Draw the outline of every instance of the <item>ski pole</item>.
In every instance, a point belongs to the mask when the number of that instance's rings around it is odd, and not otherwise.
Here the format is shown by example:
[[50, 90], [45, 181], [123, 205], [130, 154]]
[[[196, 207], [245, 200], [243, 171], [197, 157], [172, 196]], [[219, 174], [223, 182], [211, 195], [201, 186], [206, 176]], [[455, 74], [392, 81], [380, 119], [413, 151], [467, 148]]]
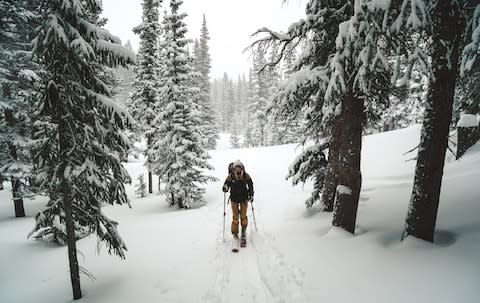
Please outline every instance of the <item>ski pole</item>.
[[253, 205], [253, 201], [249, 202], [251, 203], [252, 212], [255, 228], [256, 232], [258, 232], [257, 226], [256, 223], [254, 209]]
[[224, 191], [224, 211], [223, 216], [224, 214], [223, 219], [223, 240], [225, 243], [225, 226], [226, 210], [226, 194]]

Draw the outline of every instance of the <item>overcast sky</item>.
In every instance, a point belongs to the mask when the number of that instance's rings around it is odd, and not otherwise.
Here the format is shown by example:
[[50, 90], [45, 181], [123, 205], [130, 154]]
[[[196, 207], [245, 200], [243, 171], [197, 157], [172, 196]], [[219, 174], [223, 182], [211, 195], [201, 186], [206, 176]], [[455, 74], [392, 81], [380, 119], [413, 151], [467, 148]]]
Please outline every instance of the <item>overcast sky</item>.
[[[248, 55], [241, 52], [251, 43], [250, 36], [256, 29], [266, 26], [279, 31], [285, 31], [291, 23], [303, 18], [306, 0], [290, 0], [285, 4], [280, 0], [185, 0], [180, 10], [189, 14], [185, 20], [188, 26], [188, 38], [199, 38], [203, 14], [205, 14], [210, 35], [210, 52], [212, 59], [212, 66], [211, 77], [221, 77], [225, 71], [232, 77], [236, 78], [238, 74], [247, 73], [250, 66]], [[136, 51], [139, 43], [138, 36], [133, 34], [132, 28], [140, 23], [142, 11], [141, 0], [103, 0], [103, 14], [109, 20], [106, 26], [113, 34], [120, 37], [124, 43], [129, 39]], [[164, 3], [162, 11], [168, 6]], [[163, 1], [168, 4], [167, 0]]]

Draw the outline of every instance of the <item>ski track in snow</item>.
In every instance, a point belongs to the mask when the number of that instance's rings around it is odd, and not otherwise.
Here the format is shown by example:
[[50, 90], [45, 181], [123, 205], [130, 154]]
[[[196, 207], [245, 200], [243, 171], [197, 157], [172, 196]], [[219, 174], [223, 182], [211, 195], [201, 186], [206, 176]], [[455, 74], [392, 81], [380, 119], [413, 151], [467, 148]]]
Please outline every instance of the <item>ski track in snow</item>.
[[[274, 237], [263, 231], [259, 224], [260, 232], [254, 231], [253, 220], [250, 220], [249, 231], [247, 235], [247, 248], [241, 248], [237, 254], [232, 252], [233, 239], [229, 232], [231, 220], [227, 214], [226, 225], [226, 238], [224, 242], [222, 234], [218, 235], [215, 259], [211, 261], [217, 273], [211, 287], [202, 298], [202, 302], [229, 303], [243, 302], [273, 303], [304, 302], [302, 293], [303, 275], [300, 271], [286, 262], [284, 257], [274, 245]], [[223, 229], [223, 220], [220, 225]], [[211, 212], [212, 215], [219, 212]]]

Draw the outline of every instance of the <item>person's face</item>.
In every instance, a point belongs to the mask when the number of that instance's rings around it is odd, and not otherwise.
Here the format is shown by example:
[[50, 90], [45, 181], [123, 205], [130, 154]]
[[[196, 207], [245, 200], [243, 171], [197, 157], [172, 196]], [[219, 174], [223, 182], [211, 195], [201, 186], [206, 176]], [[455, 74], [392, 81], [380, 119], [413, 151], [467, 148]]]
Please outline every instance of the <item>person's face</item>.
[[240, 166], [236, 166], [234, 169], [237, 174], [240, 173], [241, 173], [242, 169]]

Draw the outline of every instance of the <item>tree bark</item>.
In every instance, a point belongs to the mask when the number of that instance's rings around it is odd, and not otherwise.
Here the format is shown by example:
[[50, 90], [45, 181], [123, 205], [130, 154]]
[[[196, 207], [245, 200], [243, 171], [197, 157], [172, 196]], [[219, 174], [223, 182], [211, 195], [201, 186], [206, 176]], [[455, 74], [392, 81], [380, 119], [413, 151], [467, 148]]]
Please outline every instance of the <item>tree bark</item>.
[[360, 164], [362, 141], [362, 133], [364, 110], [363, 101], [351, 95], [345, 95], [342, 100], [342, 110], [339, 122], [342, 127], [342, 131], [339, 140], [338, 185], [336, 189], [336, 195], [333, 218], [333, 226], [341, 227], [354, 235], [360, 191], [362, 181], [360, 168]]
[[153, 193], [153, 177], [151, 172], [149, 170], [148, 175], [148, 187], [149, 193]]
[[337, 179], [338, 174], [339, 158], [339, 149], [340, 137], [342, 132], [342, 128], [337, 117], [332, 124], [331, 138], [329, 146], [328, 162], [326, 170], [324, 183], [322, 191], [321, 202], [323, 206], [323, 210], [327, 212], [332, 212], [334, 207], [336, 189], [338, 180]]
[[77, 257], [76, 246], [75, 231], [73, 219], [72, 206], [72, 202], [70, 197], [68, 193], [69, 192], [68, 187], [65, 180], [63, 180], [62, 185], [63, 198], [63, 202], [65, 210], [65, 216], [67, 236], [67, 241], [69, 261], [70, 275], [72, 288], [73, 292], [73, 296], [74, 300], [82, 298], [82, 294], [81, 290], [80, 283], [79, 267]]
[[25, 213], [23, 199], [21, 196], [20, 191], [20, 186], [21, 184], [19, 179], [14, 177], [13, 176], [11, 180], [12, 186], [12, 191], [14, 206], [15, 212], [15, 216], [18, 217], [25, 217]]
[[[12, 196], [14, 204], [15, 216], [18, 217], [25, 217], [25, 213], [23, 201], [20, 191], [21, 181], [16, 177], [11, 177], [12, 189]], [[13, 113], [11, 109], [6, 109], [4, 112], [6, 122], [11, 128], [15, 127], [15, 122]], [[17, 147], [13, 142], [9, 142], [8, 147], [9, 145], [9, 154], [12, 159], [16, 161], [18, 160]]]
[[445, 0], [437, 3], [432, 15], [433, 29], [432, 41], [433, 47], [432, 63], [433, 71], [432, 81], [428, 91], [426, 112], [422, 127], [421, 140], [418, 153], [413, 188], [404, 231], [402, 235], [402, 241], [409, 235], [431, 242], [434, 240], [434, 233], [438, 209], [446, 150], [448, 143], [449, 127], [451, 123], [455, 84], [458, 72], [458, 64], [462, 32], [465, 26], [460, 13], [461, 9], [455, 1]]
[[67, 238], [67, 246], [69, 261], [70, 275], [74, 301], [75, 300], [82, 298], [82, 294], [80, 284], [79, 266], [78, 265], [75, 234], [75, 229], [73, 217], [72, 202], [69, 193], [70, 192], [68, 184], [64, 174], [67, 162], [66, 155], [69, 149], [65, 132], [68, 128], [68, 127], [63, 116], [63, 109], [60, 100], [58, 89], [55, 85], [50, 85], [48, 94], [52, 106], [57, 109], [57, 116], [59, 145], [60, 164], [59, 177], [61, 198], [63, 203], [65, 214], [65, 219]]

